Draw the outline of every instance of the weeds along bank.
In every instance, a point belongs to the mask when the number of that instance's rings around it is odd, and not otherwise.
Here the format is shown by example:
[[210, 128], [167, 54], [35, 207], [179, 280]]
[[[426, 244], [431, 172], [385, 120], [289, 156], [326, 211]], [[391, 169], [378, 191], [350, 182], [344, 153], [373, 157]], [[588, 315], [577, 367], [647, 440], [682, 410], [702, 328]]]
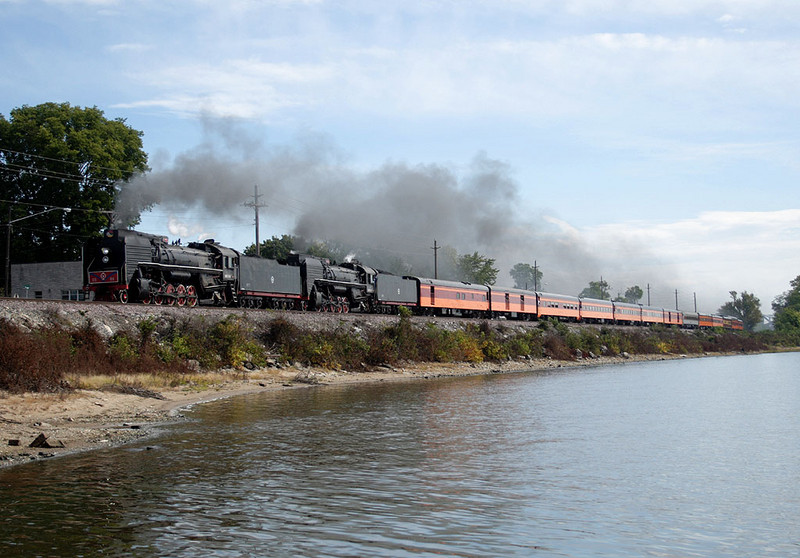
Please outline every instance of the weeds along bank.
[[563, 361], [600, 356], [690, 354], [761, 351], [770, 348], [758, 338], [745, 334], [717, 331], [687, 332], [672, 328], [649, 328], [569, 325], [556, 322], [529, 323], [394, 316], [341, 315], [220, 309], [187, 309], [9, 300], [0, 301], [0, 388], [11, 392], [48, 391], [85, 387], [86, 378], [106, 377], [111, 384], [147, 377], [158, 386], [175, 388], [200, 371], [246, 370], [295, 364], [356, 372], [399, 363], [473, 363], [546, 358]]

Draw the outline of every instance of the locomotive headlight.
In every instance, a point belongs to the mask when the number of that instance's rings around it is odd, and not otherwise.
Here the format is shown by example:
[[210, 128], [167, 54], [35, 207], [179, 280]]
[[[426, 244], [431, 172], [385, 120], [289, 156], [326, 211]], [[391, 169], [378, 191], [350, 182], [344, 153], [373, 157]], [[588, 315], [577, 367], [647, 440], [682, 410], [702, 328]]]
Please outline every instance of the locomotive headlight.
[[102, 258], [102, 262], [106, 264], [109, 262], [109, 257], [107, 256], [103, 256]]
[[107, 255], [110, 253], [110, 249], [106, 247], [102, 247], [104, 248], [101, 248], [101, 252], [103, 255]]

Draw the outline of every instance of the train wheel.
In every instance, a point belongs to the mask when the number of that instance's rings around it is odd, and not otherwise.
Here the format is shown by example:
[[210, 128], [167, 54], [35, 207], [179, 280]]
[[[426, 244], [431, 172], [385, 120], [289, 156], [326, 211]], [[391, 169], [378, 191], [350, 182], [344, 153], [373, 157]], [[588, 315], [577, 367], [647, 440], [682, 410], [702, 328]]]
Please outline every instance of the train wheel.
[[127, 289], [123, 289], [119, 291], [118, 296], [119, 302], [123, 304], [127, 304], [129, 300], [129, 297]]
[[167, 284], [165, 290], [165, 294], [164, 298], [163, 303], [170, 306], [174, 305], [176, 301], [175, 292], [175, 287], [171, 284]]
[[183, 284], [179, 284], [176, 289], [177, 297], [176, 303], [180, 307], [184, 307], [187, 301], [186, 296], [186, 288]]
[[198, 299], [195, 287], [191, 285], [187, 286], [187, 302], [190, 307], [194, 307], [198, 304]]
[[163, 296], [164, 292], [163, 287], [157, 291], [154, 297], [154, 301], [155, 305], [162, 305], [164, 302], [164, 298]]

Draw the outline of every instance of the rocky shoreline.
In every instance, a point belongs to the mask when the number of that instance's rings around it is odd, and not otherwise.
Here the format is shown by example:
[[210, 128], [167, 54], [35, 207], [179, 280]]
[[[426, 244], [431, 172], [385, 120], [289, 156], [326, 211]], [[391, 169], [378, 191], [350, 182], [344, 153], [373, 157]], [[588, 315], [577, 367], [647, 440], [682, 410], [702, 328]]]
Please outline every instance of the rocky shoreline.
[[573, 367], [621, 364], [627, 362], [687, 358], [686, 355], [644, 355], [626, 357], [602, 357], [572, 361], [558, 361], [547, 359], [525, 360], [502, 363], [409, 364], [407, 368], [388, 367], [373, 371], [348, 372], [296, 367], [259, 369], [248, 373], [243, 380], [241, 374], [220, 373], [217, 383], [201, 388], [189, 385], [178, 388], [153, 390], [77, 390], [56, 394], [31, 393], [25, 394], [0, 393], [0, 468], [96, 449], [126, 444], [153, 434], [155, 427], [182, 419], [182, 411], [192, 406], [224, 398], [270, 390], [284, 390], [368, 382], [428, 380], [440, 377], [504, 373]]

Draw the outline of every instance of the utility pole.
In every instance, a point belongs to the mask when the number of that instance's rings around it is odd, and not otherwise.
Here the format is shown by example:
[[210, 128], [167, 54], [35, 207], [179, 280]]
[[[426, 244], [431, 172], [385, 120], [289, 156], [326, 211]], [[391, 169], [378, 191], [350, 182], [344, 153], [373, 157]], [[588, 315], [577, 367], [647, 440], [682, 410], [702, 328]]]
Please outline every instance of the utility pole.
[[538, 291], [538, 273], [537, 262], [535, 259], [534, 264], [534, 291]]
[[648, 301], [647, 305], [649, 306], [651, 305], [650, 296], [650, 285], [648, 282], [647, 287], [647, 301]]
[[244, 203], [245, 206], [254, 208], [255, 218], [255, 239], [256, 255], [260, 258], [260, 247], [259, 224], [259, 208], [266, 207], [266, 204], [259, 204], [259, 198], [258, 187], [257, 183], [254, 187], [254, 191], [253, 202], [248, 202]]
[[8, 214], [8, 218], [6, 226], [7, 230], [4, 273], [4, 296], [9, 297], [11, 296], [10, 291], [10, 260], [11, 238], [12, 227], [11, 222], [11, 217], [12, 213], [11, 206], [9, 203]]
[[438, 251], [440, 248], [437, 244], [437, 242], [435, 238], [434, 240], [434, 246], [430, 249], [434, 250], [434, 273], [435, 279], [438, 279]]
[[679, 308], [678, 307], [678, 291], [676, 288], [675, 292], [675, 296], [676, 312]]
[[696, 292], [693, 293], [694, 305], [694, 312], [697, 313], [697, 301]]

